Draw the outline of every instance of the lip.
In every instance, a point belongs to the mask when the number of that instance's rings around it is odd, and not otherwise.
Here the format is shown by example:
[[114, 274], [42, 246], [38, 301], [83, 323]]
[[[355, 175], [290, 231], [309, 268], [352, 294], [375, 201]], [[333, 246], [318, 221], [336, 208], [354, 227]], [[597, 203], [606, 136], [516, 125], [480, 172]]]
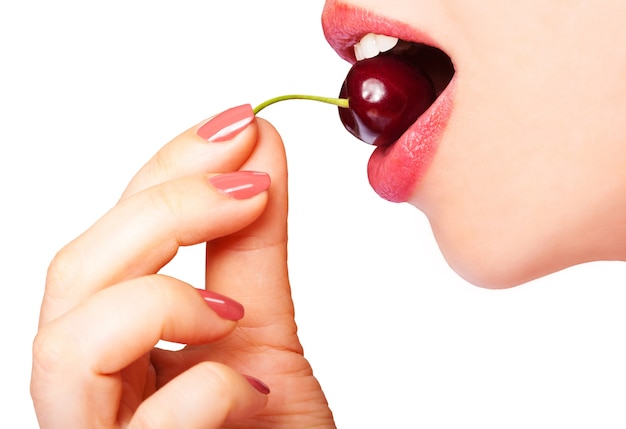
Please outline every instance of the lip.
[[[397, 141], [389, 146], [375, 148], [369, 160], [367, 170], [370, 184], [380, 197], [392, 202], [406, 202], [416, 188], [431, 164], [452, 111], [456, 74], [435, 101]], [[438, 48], [437, 43], [425, 33], [402, 22], [378, 16], [366, 10], [331, 0], [326, 2], [322, 16], [322, 24], [325, 37], [333, 49], [344, 59], [353, 65], [356, 61], [352, 47], [366, 34], [372, 33], [389, 35], [403, 40], [424, 44]]]

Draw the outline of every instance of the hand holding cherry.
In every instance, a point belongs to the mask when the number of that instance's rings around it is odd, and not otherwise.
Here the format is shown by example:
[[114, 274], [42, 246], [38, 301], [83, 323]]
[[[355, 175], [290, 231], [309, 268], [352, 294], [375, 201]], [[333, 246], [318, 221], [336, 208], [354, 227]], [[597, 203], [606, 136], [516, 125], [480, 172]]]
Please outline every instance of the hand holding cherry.
[[267, 106], [279, 101], [290, 99], [308, 99], [333, 104], [339, 106], [339, 116], [346, 129], [353, 135], [366, 143], [381, 146], [389, 145], [397, 140], [408, 128], [435, 100], [435, 88], [429, 77], [416, 65], [402, 56], [387, 54], [359, 61], [351, 68], [342, 86], [339, 98], [335, 98], [301, 95], [289, 95], [273, 98], [261, 104], [254, 109], [255, 115]]

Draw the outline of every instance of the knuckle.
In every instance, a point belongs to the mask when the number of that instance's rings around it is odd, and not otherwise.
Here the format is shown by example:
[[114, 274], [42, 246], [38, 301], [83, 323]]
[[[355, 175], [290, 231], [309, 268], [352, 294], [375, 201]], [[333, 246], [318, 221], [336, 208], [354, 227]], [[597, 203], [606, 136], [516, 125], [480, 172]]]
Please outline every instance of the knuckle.
[[151, 171], [150, 174], [155, 177], [159, 180], [166, 180], [166, 178], [171, 177], [171, 173], [176, 170], [176, 164], [173, 159], [168, 153], [167, 146], [160, 149], [153, 157], [152, 161], [148, 164]]
[[160, 308], [164, 308], [172, 305], [177, 302], [176, 295], [172, 284], [167, 281], [168, 277], [162, 274], [153, 274], [144, 277], [144, 283], [150, 292], [151, 299], [159, 303], [156, 305]]
[[196, 368], [203, 380], [207, 389], [210, 390], [213, 397], [218, 398], [225, 402], [229, 402], [231, 395], [231, 389], [234, 384], [223, 369], [221, 364], [206, 361], [197, 364]]
[[71, 243], [58, 252], [53, 258], [48, 268], [46, 277], [45, 292], [48, 298], [56, 299], [65, 296], [73, 288], [75, 284], [80, 283], [80, 279], [82, 270], [82, 258], [76, 252]]
[[186, 211], [186, 206], [183, 192], [177, 192], [174, 184], [166, 183], [161, 186], [154, 188], [154, 192], [152, 194], [152, 200], [153, 206], [157, 212], [165, 213], [172, 216], [177, 217], [185, 213]]
[[163, 419], [161, 414], [157, 414], [148, 410], [144, 407], [140, 406], [136, 411], [132, 418], [131, 424], [127, 427], [130, 429], [155, 429], [168, 426], [162, 426]]
[[33, 342], [32, 354], [33, 362], [33, 372], [39, 374], [45, 374], [50, 375], [61, 372], [72, 359], [71, 347], [67, 338], [52, 329], [48, 329], [42, 328], [36, 335]]

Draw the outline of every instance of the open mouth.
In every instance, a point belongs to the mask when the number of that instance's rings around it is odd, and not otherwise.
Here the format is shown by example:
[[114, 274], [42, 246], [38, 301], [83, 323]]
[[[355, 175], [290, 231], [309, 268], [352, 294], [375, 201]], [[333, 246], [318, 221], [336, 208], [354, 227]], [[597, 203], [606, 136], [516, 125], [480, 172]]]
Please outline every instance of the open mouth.
[[357, 43], [352, 46], [354, 63], [342, 86], [339, 97], [349, 100], [350, 109], [340, 109], [340, 117], [346, 129], [361, 141], [378, 146], [387, 146], [392, 144], [414, 124], [416, 120], [428, 110], [450, 82], [455, 71], [450, 60], [441, 50], [422, 43], [409, 42], [395, 37], [367, 32]]
[[[401, 135], [387, 145], [379, 146], [373, 151], [367, 166], [368, 178], [375, 191], [384, 199], [395, 202], [407, 201], [417, 188], [430, 166], [445, 132], [454, 107], [456, 72], [451, 57], [447, 55], [439, 40], [416, 26], [335, 0], [327, 0], [322, 15], [322, 25], [326, 39], [341, 58], [353, 64], [373, 57], [395, 56], [418, 67], [432, 82], [435, 96], [428, 101], [429, 106], [402, 131]], [[383, 70], [371, 72], [383, 76], [389, 75]]]
[[406, 41], [391, 36], [369, 33], [362, 37], [360, 41], [354, 45], [354, 56], [357, 61], [374, 57], [383, 53], [386, 55], [398, 55], [415, 64], [420, 67], [433, 83], [435, 90], [437, 96], [443, 92], [452, 79], [455, 71], [451, 59], [444, 52], [437, 48], [421, 43], [417, 43]]

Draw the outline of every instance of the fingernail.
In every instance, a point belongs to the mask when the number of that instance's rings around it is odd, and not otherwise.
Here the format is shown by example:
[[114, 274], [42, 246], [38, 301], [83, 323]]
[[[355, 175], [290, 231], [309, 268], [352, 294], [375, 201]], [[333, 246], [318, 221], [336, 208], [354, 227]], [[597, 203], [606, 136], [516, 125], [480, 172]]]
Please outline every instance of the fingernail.
[[267, 395], [270, 393], [270, 389], [265, 383], [258, 379], [254, 377], [248, 375], [244, 375], [244, 376], [248, 381], [256, 390], [265, 395]]
[[267, 173], [250, 171], [238, 171], [236, 172], [226, 173], [210, 177], [209, 182], [216, 188], [223, 193], [235, 199], [245, 199], [250, 198], [268, 189], [271, 182], [269, 175]]
[[254, 113], [250, 104], [243, 105], [231, 108], [219, 114], [211, 119], [197, 130], [197, 135], [209, 142], [223, 142], [231, 139], [248, 126], [254, 118]]
[[237, 321], [243, 318], [244, 314], [244, 308], [240, 303], [220, 294], [210, 291], [199, 289], [197, 289], [199, 293], [203, 298], [206, 304], [221, 317], [227, 320]]

